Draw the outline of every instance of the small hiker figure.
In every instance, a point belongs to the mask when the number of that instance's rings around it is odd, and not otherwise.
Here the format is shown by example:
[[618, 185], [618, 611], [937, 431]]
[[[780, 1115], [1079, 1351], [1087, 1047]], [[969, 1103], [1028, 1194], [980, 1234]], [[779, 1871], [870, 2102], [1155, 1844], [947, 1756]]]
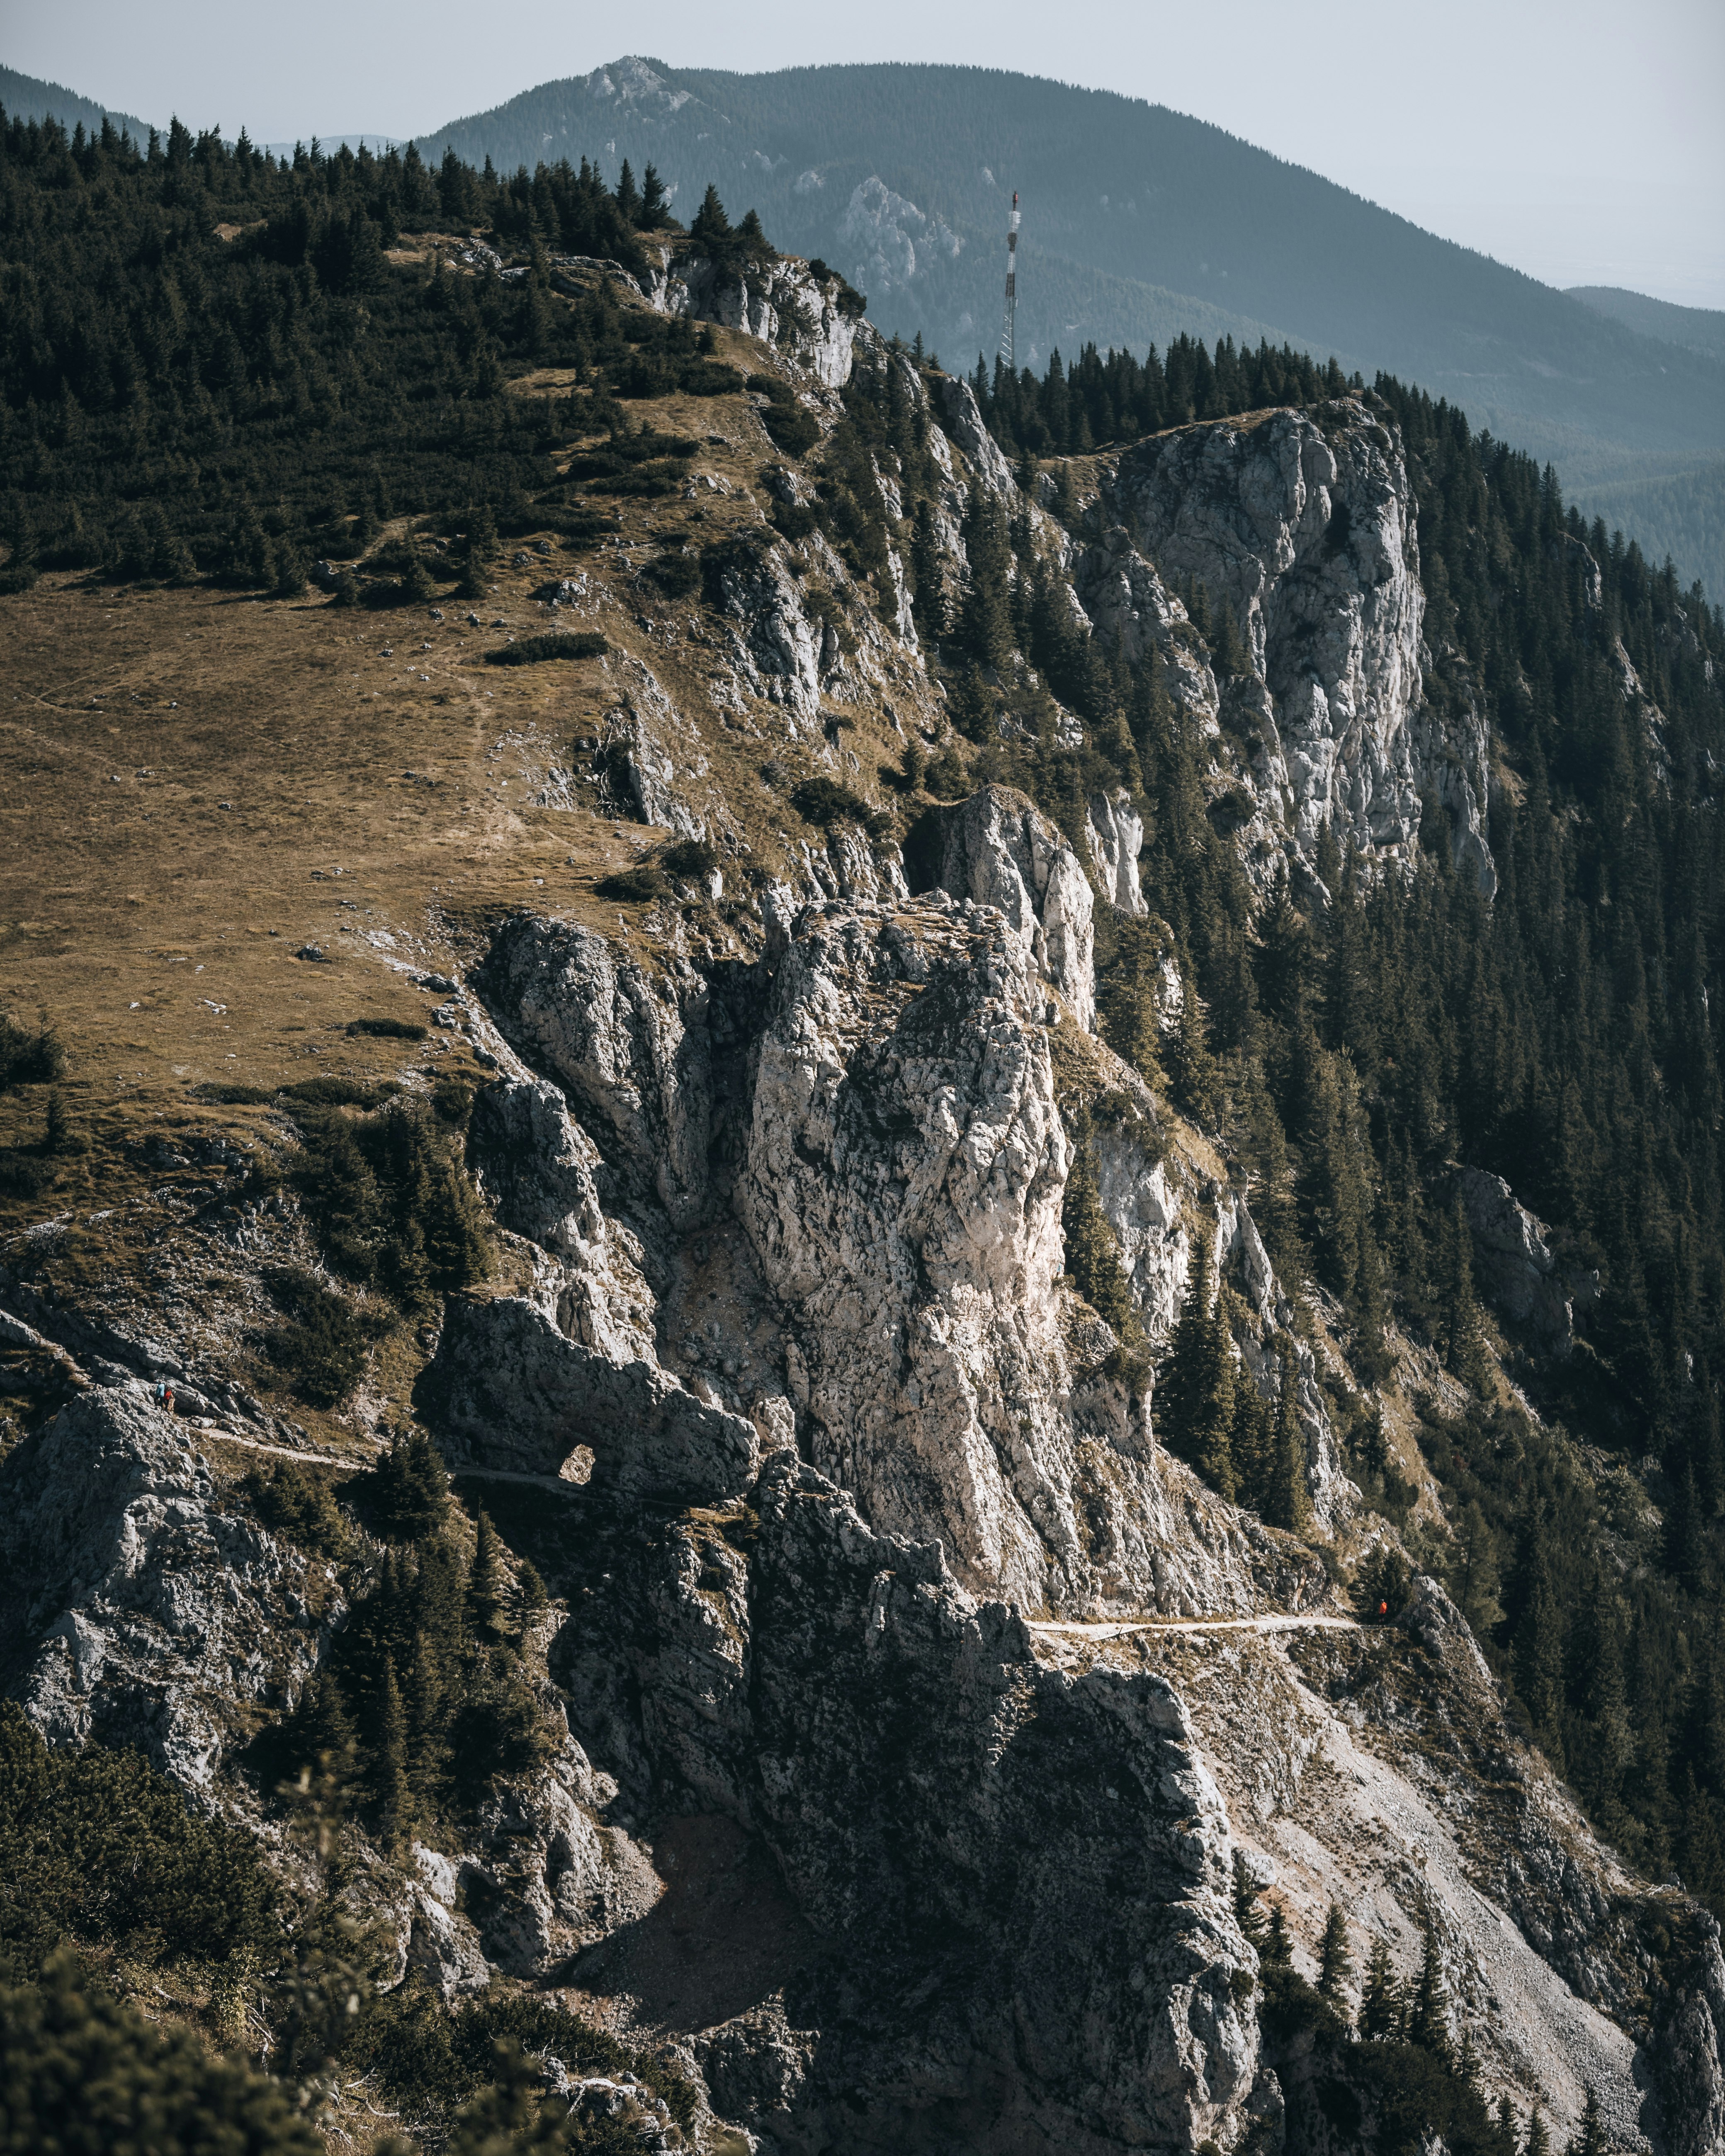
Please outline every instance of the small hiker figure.
[[155, 1395], [157, 1400], [167, 1412], [172, 1413], [174, 1409], [174, 1396], [172, 1385], [166, 1381], [157, 1381]]

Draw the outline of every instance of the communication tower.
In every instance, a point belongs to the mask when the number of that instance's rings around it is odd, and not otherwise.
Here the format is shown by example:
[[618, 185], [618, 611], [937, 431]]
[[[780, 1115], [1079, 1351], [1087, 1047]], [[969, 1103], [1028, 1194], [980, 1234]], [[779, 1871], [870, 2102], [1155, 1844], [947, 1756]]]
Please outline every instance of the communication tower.
[[1009, 220], [1004, 318], [999, 356], [1008, 371], [1015, 372], [1015, 265], [1019, 222], [1019, 194], [1014, 190]]

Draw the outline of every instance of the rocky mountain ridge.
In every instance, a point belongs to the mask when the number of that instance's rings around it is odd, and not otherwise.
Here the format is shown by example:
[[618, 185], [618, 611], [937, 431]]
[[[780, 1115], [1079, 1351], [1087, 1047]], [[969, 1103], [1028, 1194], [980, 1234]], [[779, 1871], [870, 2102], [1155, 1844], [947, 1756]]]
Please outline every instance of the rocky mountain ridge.
[[[1462, 1619], [1433, 1580], [1409, 1581], [1384, 1626], [1356, 1629], [1341, 1581], [1395, 1541], [1354, 1484], [1334, 1419], [1350, 1342], [1340, 1304], [1280, 1280], [1235, 1162], [1102, 1037], [1096, 941], [1144, 918], [1140, 807], [1099, 780], [1061, 820], [998, 779], [928, 804], [897, 834], [875, 829], [860, 744], [940, 755], [960, 693], [897, 532], [873, 570], [793, 516], [816, 492], [773, 436], [787, 403], [830, 445], [857, 368], [902, 398], [931, 464], [938, 580], [956, 610], [978, 582], [967, 539], [984, 497], [1019, 522], [1075, 633], [1163, 682], [1256, 894], [1327, 901], [1326, 864], [1350, 845], [1367, 876], [1405, 873], [1432, 834], [1490, 901], [1493, 745], [1478, 711], [1435, 707], [1409, 472], [1387, 413], [1364, 396], [1178, 431], [1019, 485], [962, 381], [932, 375], [838, 305], [831, 280], [785, 260], [756, 273], [667, 261], [639, 302], [732, 329], [781, 388], [741, 405], [752, 485], [691, 465], [682, 500], [734, 510], [696, 603], [656, 598], [621, 550], [547, 589], [547, 610], [614, 638], [573, 772], [604, 814], [706, 850], [647, 896], [511, 916], [470, 936], [459, 985], [439, 976], [438, 1019], [485, 1060], [467, 1152], [502, 1255], [485, 1287], [445, 1298], [413, 1396], [474, 1506], [528, 1493], [516, 1536], [555, 1598], [525, 1652], [556, 1743], [536, 1770], [501, 1776], [445, 1847], [366, 1864], [356, 1897], [390, 1929], [392, 1960], [452, 1999], [515, 1978], [631, 2013], [700, 2080], [702, 2134], [735, 2126], [765, 2150], [1348, 2147], [1305, 2051], [1270, 2027], [1237, 1882], [1274, 1893], [1307, 1971], [1332, 1901], [1410, 1975], [1432, 1938], [1491, 2088], [1572, 2128], [1592, 2088], [1621, 2143], [1697, 2156], [1725, 2142], [1725, 1972], [1711, 1918], [1604, 1849], [1513, 1723]], [[244, 1743], [299, 1710], [352, 1615], [336, 1571], [256, 1518], [220, 1447], [320, 1462], [228, 1363], [42, 1291], [23, 1247], [8, 1252], [0, 1301], [77, 1393], [5, 1457], [7, 1686], [48, 1739], [136, 1743], [197, 1802], [261, 1820]], [[1236, 1378], [1296, 1421], [1307, 1532], [1267, 1527], [1160, 1444], [1152, 1364], [1175, 1335], [1196, 1253], [1219, 1271]], [[757, 1955], [683, 2013], [641, 1972], [687, 1823], [715, 1820], [767, 1859]], [[1486, 1279], [1509, 1315], [1567, 1347], [1589, 1291], [1505, 1183], [1469, 1170], [1459, 1190]], [[239, 1300], [282, 1258], [322, 1262], [305, 1209], [286, 1203], [207, 1245]], [[785, 839], [744, 773], [791, 754], [842, 797], [822, 839]], [[1112, 1324], [1075, 1279], [1069, 1204], [1083, 1158], [1126, 1286]], [[1019, 739], [1045, 683], [1020, 656], [980, 669], [997, 739]], [[1429, 1351], [1395, 1337], [1381, 1402], [1453, 1385]], [[1243, 641], [1231, 674], [1192, 618], [1199, 584]], [[1166, 1036], [1188, 992], [1168, 967], [1152, 997]], [[877, 448], [870, 467], [889, 511], [905, 475]], [[1082, 719], [1050, 697], [1049, 730], [1081, 744]]]

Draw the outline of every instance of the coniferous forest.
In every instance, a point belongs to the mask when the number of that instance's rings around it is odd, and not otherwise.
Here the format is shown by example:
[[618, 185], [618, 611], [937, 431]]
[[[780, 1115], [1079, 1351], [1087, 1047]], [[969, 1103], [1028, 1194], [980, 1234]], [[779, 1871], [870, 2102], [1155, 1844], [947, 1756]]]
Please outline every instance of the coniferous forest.
[[[1353, 1378], [1330, 1402], [1353, 1476], [1466, 1614], [1523, 1724], [1631, 1865], [1725, 1912], [1725, 1209], [1721, 1152], [1725, 1047], [1725, 623], [1700, 593], [1564, 506], [1554, 475], [1387, 376], [1368, 388], [1292, 351], [1179, 339], [1163, 354], [1083, 352], [1036, 376], [977, 366], [977, 405], [1017, 475], [1077, 528], [1076, 459], [1189, 422], [1356, 396], [1400, 437], [1414, 485], [1432, 705], [1490, 721], [1495, 896], [1455, 862], [1446, 810], [1430, 799], [1409, 872], [1381, 875], [1327, 838], [1312, 886], [1255, 896], [1240, 866], [1232, 813], [1162, 679], [1075, 628], [1025, 513], [973, 494], [961, 588], [942, 580], [927, 429], [896, 368], [858, 368], [809, 501], [790, 490], [771, 513], [788, 537], [819, 528], [860, 578], [901, 551], [960, 739], [904, 784], [948, 798], [990, 780], [1019, 786], [1073, 837], [1095, 788], [1126, 786], [1143, 820], [1146, 921], [1097, 912], [1100, 1031], [1239, 1167], [1281, 1278], [1338, 1312]], [[678, 444], [639, 432], [621, 400], [743, 386], [697, 325], [622, 309], [605, 285], [559, 292], [556, 254], [602, 257], [639, 275], [670, 217], [655, 172], [608, 187], [586, 162], [504, 176], [403, 153], [271, 157], [178, 127], [146, 142], [0, 120], [0, 588], [23, 593], [45, 571], [300, 593], [315, 556], [352, 560], [404, 516], [461, 525], [474, 552], [511, 529], [593, 535], [588, 485], [669, 491]], [[518, 1647], [543, 1591], [530, 1568], [506, 1568], [488, 1520], [460, 1544], [439, 1460], [403, 1443], [340, 1508], [295, 1472], [260, 1477], [255, 1502], [285, 1533], [336, 1558], [361, 1525], [384, 1555], [271, 1774], [325, 1762], [328, 1788], [303, 1779], [289, 1827], [326, 1871], [319, 1803], [360, 1819], [388, 1846], [542, 1743]], [[208, 1955], [271, 1951], [266, 1888], [243, 1837], [177, 1813], [142, 1768], [49, 1753], [12, 1709], [0, 1710], [0, 1940], [7, 2042], [66, 2079], [136, 2037], [84, 1994], [54, 1949], [69, 1937], [143, 1954], [170, 1933]], [[345, 1280], [386, 1287], [405, 1312], [479, 1275], [480, 1227], [425, 1118], [342, 1119], [305, 1117], [307, 1214]], [[1261, 1953], [1266, 2022], [1353, 2043], [1343, 1978], [1360, 1974], [1359, 2054], [1407, 2102], [1407, 2148], [1438, 2119], [1451, 2148], [1513, 2156], [1517, 2137], [1447, 2043], [1435, 1948], [1414, 1992], [1337, 1961], [1310, 1986], [1242, 1877], [1236, 1914]], [[1230, 1285], [1198, 1269], [1157, 1383], [1158, 1434], [1218, 1490], [1292, 1532], [1310, 1524], [1295, 1403], [1237, 1382], [1225, 1332]], [[521, 2048], [542, 2032], [529, 2013], [368, 2009], [357, 2040], [318, 2028], [349, 1950], [331, 1912], [317, 1969], [277, 2003], [318, 2071], [358, 2041], [384, 2076], [441, 2075], [462, 2149], [532, 2125]], [[1501, 1336], [1476, 1286], [1457, 1168], [1502, 1173], [1599, 1293], [1565, 1361]], [[1458, 1414], [1424, 1395], [1419, 1440], [1450, 1530], [1420, 1523], [1369, 1399], [1403, 1337], [1435, 1350], [1468, 1404]], [[1089, 1100], [1065, 1204], [1070, 1267], [1131, 1358], [1145, 1357], [1086, 1153]], [[249, 2120], [236, 2148], [311, 2145], [255, 2076], [212, 2092], [190, 2053], [162, 2066], [161, 2101]], [[114, 1862], [113, 1819], [130, 1820], [179, 1900], [135, 1883], [112, 1908], [90, 1906], [89, 1871]], [[480, 235], [518, 264], [459, 276], [390, 251], [422, 230]], [[1248, 666], [1239, 624], [1195, 583], [1178, 594], [1219, 677]], [[711, 191], [692, 237], [710, 252], [771, 256], [755, 218], [732, 227]], [[819, 430], [762, 376], [767, 435], [794, 460]], [[839, 786], [799, 788], [805, 820], [892, 821]], [[331, 1299], [309, 1277], [285, 1286], [286, 1358]], [[335, 1398], [364, 1356], [358, 1336], [318, 1350]], [[1178, 1027], [1158, 1029], [1154, 992], [1171, 964], [1184, 988]], [[506, 385], [552, 367], [571, 385], [536, 398]], [[890, 517], [876, 473], [891, 461], [903, 516]], [[1493, 1380], [1494, 1348], [1538, 1414]], [[551, 448], [610, 434], [559, 470]]]

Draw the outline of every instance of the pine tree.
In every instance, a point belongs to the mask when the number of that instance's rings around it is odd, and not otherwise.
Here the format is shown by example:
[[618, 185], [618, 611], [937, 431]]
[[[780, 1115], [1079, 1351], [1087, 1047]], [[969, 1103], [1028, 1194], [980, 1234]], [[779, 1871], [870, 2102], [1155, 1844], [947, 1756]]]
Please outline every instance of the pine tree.
[[1230, 1446], [1240, 1502], [1261, 1513], [1268, 1502], [1272, 1449], [1271, 1421], [1261, 1396], [1249, 1372], [1243, 1368], [1235, 1373]]
[[1449, 2024], [1449, 1996], [1442, 1970], [1441, 1950], [1434, 1927], [1429, 1919], [1425, 1924], [1421, 1969], [1409, 2013], [1409, 2040], [1446, 2064], [1453, 2059]]
[[1368, 1963], [1358, 2021], [1359, 2034], [1368, 2040], [1394, 2039], [1401, 2034], [1405, 2002], [1403, 1989], [1395, 1976], [1387, 1943], [1380, 1937], [1374, 1938]]
[[1530, 2118], [1526, 2141], [1523, 2145], [1522, 2156], [1552, 2156], [1549, 2133], [1541, 2107], [1536, 2103]]
[[303, 1762], [332, 1790], [338, 1790], [350, 1781], [355, 1771], [358, 1755], [357, 1738], [336, 1677], [327, 1670], [311, 1680], [300, 1707], [299, 1722]]
[[499, 1645], [509, 1635], [505, 1613], [509, 1594], [501, 1542], [485, 1512], [481, 1508], [477, 1518], [475, 1547], [469, 1576], [466, 1606], [470, 1635], [483, 1645]]
[[1158, 1378], [1159, 1426], [1164, 1445], [1194, 1467], [1224, 1496], [1233, 1496], [1236, 1486], [1230, 1447], [1234, 1405], [1234, 1354], [1219, 1293], [1213, 1293], [1214, 1274], [1207, 1245], [1202, 1237], [1194, 1237], [1189, 1260], [1187, 1294], [1169, 1353]]
[[1609, 2156], [1611, 2143], [1606, 2128], [1596, 2087], [1590, 2082], [1588, 2087], [1582, 2118], [1577, 2133], [1568, 2143], [1568, 2156]]
[[1216, 1064], [1209, 1047], [1204, 1012], [1189, 968], [1183, 961], [1178, 968], [1181, 987], [1180, 1004], [1174, 1034], [1167, 1048], [1168, 1076], [1174, 1099], [1184, 1114], [1200, 1125], [1214, 1125], [1219, 1079]]
[[521, 1558], [517, 1563], [517, 1607], [520, 1616], [526, 1621], [548, 1607], [548, 1595], [543, 1579], [537, 1568], [530, 1559]]
[[693, 252], [717, 260], [728, 254], [732, 231], [715, 184], [710, 182], [689, 231]]
[[1268, 1924], [1260, 1903], [1259, 1891], [1254, 1883], [1243, 1852], [1236, 1848], [1232, 1857], [1232, 1900], [1235, 1919], [1241, 1935], [1263, 1960], [1268, 1934]]
[[948, 634], [947, 611], [944, 589], [943, 558], [932, 500], [926, 495], [916, 502], [911, 549], [911, 566], [914, 590], [914, 611], [917, 627], [923, 638], [937, 644]]
[[415, 1637], [403, 1703], [406, 1722], [409, 1782], [418, 1808], [429, 1814], [437, 1809], [446, 1762], [445, 1730], [448, 1719], [444, 1674], [434, 1642], [422, 1631]]
[[1470, 1498], [1461, 1514], [1458, 1531], [1464, 1565], [1457, 1598], [1471, 1629], [1482, 1637], [1492, 1632], [1505, 1615], [1499, 1599], [1502, 1586], [1496, 1539], [1477, 1498]]
[[662, 178], [650, 161], [644, 168], [642, 181], [640, 210], [637, 221], [641, 229], [650, 231], [662, 229], [672, 223], [669, 198]]
[[1338, 2008], [1345, 2007], [1348, 1985], [1354, 1972], [1354, 1964], [1348, 1947], [1347, 1922], [1341, 1908], [1332, 1902], [1329, 1906], [1319, 1952], [1319, 1991]]
[[1297, 1358], [1292, 1337], [1283, 1334], [1278, 1342], [1281, 1377], [1277, 1409], [1272, 1435], [1270, 1494], [1265, 1516], [1270, 1523], [1297, 1533], [1308, 1532], [1312, 1517], [1307, 1471], [1307, 1444], [1298, 1412]]
[[1563, 1769], [1560, 1728], [1563, 1704], [1563, 1629], [1550, 1568], [1544, 1521], [1536, 1512], [1528, 1522], [1525, 1599], [1515, 1640], [1516, 1684], [1542, 1748], [1560, 1773]]
[[389, 1846], [398, 1846], [411, 1831], [414, 1811], [408, 1770], [407, 1719], [393, 1660], [386, 1659], [376, 1733], [372, 1744], [372, 1792], [383, 1838]]
[[1447, 1219], [1440, 1251], [1442, 1277], [1440, 1291], [1441, 1334], [1445, 1367], [1476, 1393], [1484, 1393], [1488, 1380], [1480, 1310], [1473, 1287], [1470, 1255], [1471, 1234], [1458, 1197]]
[[997, 500], [979, 485], [973, 485], [968, 495], [963, 530], [968, 572], [958, 627], [959, 639], [979, 666], [999, 670], [1011, 659], [1013, 634], [1009, 593], [1011, 556], [1004, 514]]

